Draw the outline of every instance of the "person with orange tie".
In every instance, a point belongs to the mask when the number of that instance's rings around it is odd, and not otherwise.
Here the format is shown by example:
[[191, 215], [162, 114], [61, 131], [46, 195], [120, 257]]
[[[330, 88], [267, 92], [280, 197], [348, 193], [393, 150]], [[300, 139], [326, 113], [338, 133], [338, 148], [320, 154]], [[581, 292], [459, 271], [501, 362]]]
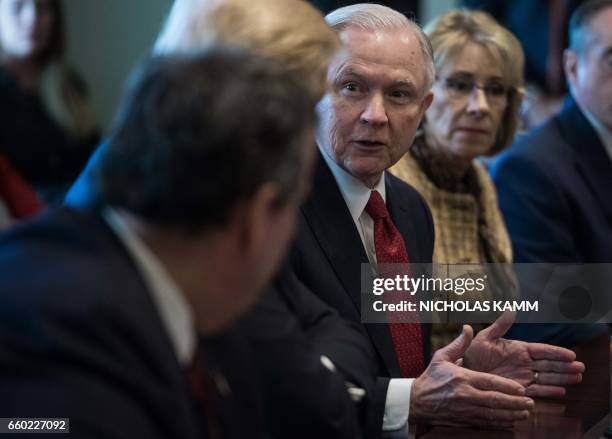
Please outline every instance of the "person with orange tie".
[[[339, 36], [345, 49], [332, 62], [328, 71], [328, 91], [318, 105], [319, 123], [316, 136], [319, 156], [311, 194], [301, 207], [300, 225], [290, 258], [293, 271], [303, 283], [348, 320], [361, 322], [361, 263], [431, 263], [434, 240], [434, 228], [430, 212], [424, 200], [412, 187], [385, 171], [405, 154], [413, 141], [422, 117], [432, 101], [431, 87], [435, 76], [431, 45], [419, 27], [401, 14], [387, 7], [374, 4], [358, 4], [337, 9], [326, 16], [326, 20]], [[473, 338], [472, 328], [466, 325], [459, 337], [430, 357], [429, 325], [392, 323], [363, 325], [376, 356], [377, 384], [371, 392], [364, 436], [370, 438], [391, 434], [404, 434], [410, 423], [427, 424], [473, 425], [481, 427], [510, 428], [515, 420], [526, 419], [533, 404], [519, 378], [527, 376], [533, 385], [530, 397], [540, 392], [533, 362], [543, 357], [554, 363], [558, 371], [573, 375], [578, 382], [585, 365], [575, 361], [574, 353], [563, 348], [534, 346], [521, 342], [509, 342], [501, 338], [512, 323], [514, 317], [506, 314]]]

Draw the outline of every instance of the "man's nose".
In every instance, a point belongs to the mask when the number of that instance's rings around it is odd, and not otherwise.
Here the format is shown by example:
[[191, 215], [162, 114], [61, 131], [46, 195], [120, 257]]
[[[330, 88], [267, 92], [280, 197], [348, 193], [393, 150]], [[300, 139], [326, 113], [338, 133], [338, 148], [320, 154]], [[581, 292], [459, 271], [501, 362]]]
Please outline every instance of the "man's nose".
[[386, 111], [384, 97], [378, 93], [374, 93], [369, 99], [363, 112], [362, 113], [360, 118], [363, 123], [374, 125], [383, 125], [388, 123], [388, 117]]

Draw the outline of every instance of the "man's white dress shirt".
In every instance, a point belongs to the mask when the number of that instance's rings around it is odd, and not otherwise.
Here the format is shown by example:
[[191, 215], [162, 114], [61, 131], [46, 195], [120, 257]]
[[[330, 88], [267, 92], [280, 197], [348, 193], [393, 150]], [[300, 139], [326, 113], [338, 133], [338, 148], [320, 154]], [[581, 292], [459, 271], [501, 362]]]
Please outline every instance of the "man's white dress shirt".
[[114, 209], [107, 208], [103, 213], [103, 217], [126, 248], [133, 259], [148, 288], [165, 330], [176, 353], [180, 365], [187, 366], [191, 364], [196, 348], [197, 339], [192, 310], [180, 289], [159, 259], [138, 236], [131, 231]]
[[[359, 180], [340, 167], [324, 150], [320, 148], [323, 157], [330, 169], [338, 185], [356, 226], [369, 259], [370, 263], [376, 263], [376, 256], [374, 244], [374, 221], [365, 211], [365, 207], [369, 199], [372, 190], [378, 191], [386, 203], [386, 195], [384, 173], [374, 188], [370, 189]], [[383, 431], [389, 431], [405, 428], [409, 415], [411, 387], [414, 379], [391, 379], [387, 391], [383, 424]]]

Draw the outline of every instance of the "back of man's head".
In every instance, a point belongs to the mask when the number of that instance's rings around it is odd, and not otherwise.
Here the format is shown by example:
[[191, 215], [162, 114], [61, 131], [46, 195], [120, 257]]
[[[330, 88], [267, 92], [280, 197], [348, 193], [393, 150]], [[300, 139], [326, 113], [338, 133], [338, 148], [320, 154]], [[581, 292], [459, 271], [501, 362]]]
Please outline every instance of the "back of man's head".
[[281, 206], [298, 188], [303, 166], [303, 145], [305, 134], [315, 125], [314, 99], [295, 78], [273, 62], [245, 52], [226, 49], [212, 49], [206, 52], [169, 56], [157, 56], [145, 61], [133, 74], [106, 148], [95, 171], [94, 181], [103, 203], [126, 210], [154, 225], [174, 227], [189, 232], [197, 232], [224, 225], [237, 202], [250, 198], [264, 183], [273, 183], [280, 189], [277, 201]]
[[326, 24], [320, 12], [303, 0], [176, 0], [154, 47], [154, 53], [174, 53], [200, 49], [213, 45], [222, 45], [247, 49], [266, 57], [272, 58], [303, 81], [308, 89], [319, 97], [324, 93], [327, 68], [332, 57], [341, 46], [334, 33]]

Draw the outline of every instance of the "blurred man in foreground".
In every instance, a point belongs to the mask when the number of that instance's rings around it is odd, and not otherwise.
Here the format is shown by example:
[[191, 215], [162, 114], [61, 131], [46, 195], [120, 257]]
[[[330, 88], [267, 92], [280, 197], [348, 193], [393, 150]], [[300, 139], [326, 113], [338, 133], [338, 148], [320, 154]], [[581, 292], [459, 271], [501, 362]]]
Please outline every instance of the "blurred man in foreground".
[[70, 432], [80, 438], [182, 438], [259, 436], [257, 405], [244, 402], [257, 396], [248, 388], [229, 387], [225, 372], [247, 375], [249, 360], [238, 350], [232, 354], [234, 371], [221, 368], [204, 352], [197, 352], [197, 336], [219, 333], [250, 308], [281, 261], [292, 233], [296, 209], [307, 187], [313, 152], [314, 101], [310, 93], [282, 68], [251, 54], [215, 49], [206, 53], [149, 59], [134, 76], [109, 139], [91, 179], [100, 203], [92, 209], [61, 207], [4, 235], [0, 242], [0, 386], [2, 393], [0, 412], [3, 417], [70, 417]]
[[[354, 400], [362, 410], [367, 397], [366, 392], [373, 380], [371, 351], [359, 325], [345, 321], [332, 309], [305, 289], [286, 268], [276, 278], [253, 310], [230, 333], [239, 338], [246, 338], [253, 354], [254, 366], [250, 371], [250, 380], [261, 380], [260, 392], [263, 399], [267, 433], [276, 437], [354, 438], [359, 436]], [[194, 51], [213, 45], [220, 45], [243, 48], [274, 60], [285, 70], [304, 85], [316, 101], [325, 92], [325, 78], [330, 59], [340, 47], [338, 38], [325, 22], [322, 15], [306, 2], [299, 0], [260, 0], [249, 2], [238, 0], [176, 0], [154, 47], [156, 54], [173, 54]], [[100, 164], [99, 158], [107, 147], [103, 144], [69, 194], [67, 204], [75, 206], [96, 205], [99, 200], [90, 179]], [[227, 343], [227, 334], [221, 341], [208, 338], [203, 343], [215, 349]], [[222, 181], [215, 190], [222, 196], [224, 189]], [[326, 396], [321, 398], [320, 389], [327, 389]], [[248, 151], [243, 158], [249, 161], [252, 153]]]

